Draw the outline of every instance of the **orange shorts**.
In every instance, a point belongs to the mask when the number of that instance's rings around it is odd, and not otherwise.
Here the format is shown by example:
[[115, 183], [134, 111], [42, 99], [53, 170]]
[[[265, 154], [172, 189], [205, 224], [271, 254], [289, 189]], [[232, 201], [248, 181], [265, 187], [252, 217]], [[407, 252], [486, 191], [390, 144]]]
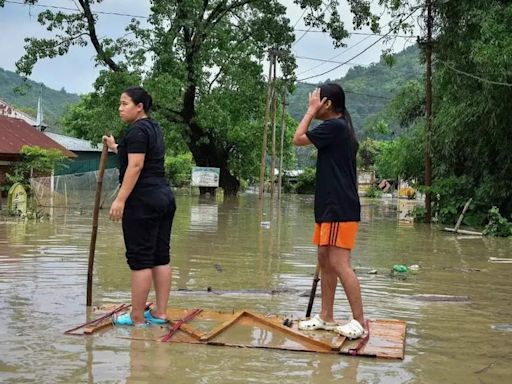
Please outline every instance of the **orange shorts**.
[[326, 222], [322, 223], [316, 223], [315, 226], [313, 236], [313, 243], [319, 246], [325, 246], [329, 245], [350, 250], [354, 247], [358, 228], [358, 222]]

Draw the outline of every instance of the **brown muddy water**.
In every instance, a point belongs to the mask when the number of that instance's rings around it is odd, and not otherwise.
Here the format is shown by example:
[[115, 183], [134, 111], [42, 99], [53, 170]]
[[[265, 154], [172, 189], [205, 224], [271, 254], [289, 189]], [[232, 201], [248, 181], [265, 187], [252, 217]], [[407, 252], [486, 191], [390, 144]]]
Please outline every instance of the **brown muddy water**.
[[[0, 223], [0, 383], [219, 383], [512, 383], [512, 281], [512, 264], [495, 264], [488, 261], [490, 257], [512, 258], [512, 241], [508, 239], [461, 237], [420, 224], [404, 225], [398, 223], [397, 200], [363, 200], [362, 220], [356, 248], [353, 253], [353, 264], [361, 282], [367, 318], [393, 318], [407, 321], [406, 358], [402, 361], [307, 353], [161, 343], [127, 339], [131, 331], [119, 328], [91, 337], [65, 336], [63, 331], [86, 320], [85, 295], [88, 250], [91, 227], [91, 211], [56, 211], [49, 222], [20, 221], [5, 219]], [[264, 207], [262, 217], [257, 198], [252, 194], [235, 198], [205, 200], [198, 197], [179, 196], [172, 241], [173, 290], [171, 306], [223, 310], [244, 308], [258, 312], [302, 316], [309, 299], [299, 294], [309, 290], [315, 266], [315, 249], [310, 243], [312, 224], [312, 197], [285, 196], [280, 206]], [[107, 209], [101, 212], [94, 277], [94, 305], [130, 301], [129, 271], [124, 259], [120, 225], [106, 220]], [[422, 294], [469, 296], [470, 302], [430, 302], [415, 300], [414, 296]], [[419, 265], [421, 269], [404, 279], [389, 277], [389, 270], [394, 264]], [[340, 289], [336, 302], [337, 318], [348, 318], [348, 304]], [[272, 295], [265, 292], [271, 290], [289, 291]], [[206, 293], [208, 287], [222, 294]], [[318, 297], [315, 302], [316, 311], [320, 301]], [[367, 274], [375, 268], [378, 274]]]

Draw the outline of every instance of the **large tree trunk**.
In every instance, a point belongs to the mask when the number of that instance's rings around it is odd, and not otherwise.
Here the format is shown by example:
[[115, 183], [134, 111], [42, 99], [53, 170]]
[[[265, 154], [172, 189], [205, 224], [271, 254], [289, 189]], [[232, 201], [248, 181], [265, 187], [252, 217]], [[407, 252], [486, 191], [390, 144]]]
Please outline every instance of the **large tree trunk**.
[[[195, 137], [190, 139], [188, 146], [192, 154], [196, 165], [202, 167], [213, 167], [220, 168], [220, 175], [219, 186], [224, 189], [224, 194], [229, 195], [236, 195], [239, 190], [240, 184], [237, 178], [230, 173], [227, 165], [229, 156], [228, 152], [223, 150], [213, 143], [213, 139], [204, 134], [199, 137]], [[202, 187], [200, 190], [201, 196], [208, 193], [214, 195], [215, 193], [215, 188], [210, 188]], [[208, 143], [203, 142], [205, 137], [208, 137]]]
[[[188, 137], [186, 137], [186, 141], [195, 161], [196, 165], [202, 167], [213, 167], [220, 168], [220, 176], [219, 185], [227, 195], [237, 195], [240, 185], [239, 181], [229, 172], [228, 165], [229, 153], [227, 149], [223, 148], [222, 143], [216, 143], [215, 138], [206, 131], [197, 123], [195, 105], [196, 107], [197, 80], [194, 65], [196, 51], [192, 39], [192, 32], [185, 27], [185, 41], [189, 43], [185, 59], [187, 70], [187, 74], [188, 86], [184, 93], [182, 115], [185, 123], [189, 128]], [[199, 188], [202, 195], [207, 193], [214, 194], [215, 188]]]

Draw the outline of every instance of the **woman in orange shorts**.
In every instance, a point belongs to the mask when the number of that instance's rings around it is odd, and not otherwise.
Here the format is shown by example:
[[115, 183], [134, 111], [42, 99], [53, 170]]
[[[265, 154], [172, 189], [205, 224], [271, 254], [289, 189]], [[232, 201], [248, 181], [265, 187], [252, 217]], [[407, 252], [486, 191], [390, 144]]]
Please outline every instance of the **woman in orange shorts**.
[[[357, 190], [356, 157], [358, 145], [349, 115], [345, 107], [345, 93], [339, 84], [330, 83], [322, 85], [309, 95], [309, 107], [294, 135], [293, 142], [296, 146], [314, 145], [318, 151], [316, 170], [315, 209], [315, 225], [313, 241], [318, 247], [318, 261], [321, 273], [321, 287], [322, 297], [321, 312], [309, 319], [299, 322], [299, 329], [306, 330], [324, 329], [335, 331], [342, 335], [352, 339], [361, 338], [364, 334], [364, 318], [360, 284], [351, 266], [351, 251], [354, 246], [360, 218], [360, 204]], [[334, 320], [333, 308], [336, 286], [339, 277], [351, 308], [353, 319], [345, 325], [338, 325]], [[308, 132], [312, 119], [324, 120], [321, 124]]]

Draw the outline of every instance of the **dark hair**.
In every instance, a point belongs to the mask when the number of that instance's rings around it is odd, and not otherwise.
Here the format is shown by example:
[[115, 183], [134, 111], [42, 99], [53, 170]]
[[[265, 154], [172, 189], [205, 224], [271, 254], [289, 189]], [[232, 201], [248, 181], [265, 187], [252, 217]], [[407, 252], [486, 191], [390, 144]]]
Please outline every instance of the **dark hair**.
[[320, 90], [320, 99], [326, 98], [331, 101], [333, 110], [334, 112], [342, 114], [348, 124], [350, 135], [353, 141], [356, 153], [357, 153], [359, 145], [356, 137], [355, 132], [350, 114], [346, 108], [345, 101], [345, 93], [343, 89], [339, 84], [333, 83], [326, 83], [319, 86]]
[[145, 113], [149, 113], [151, 109], [152, 105], [152, 98], [148, 92], [143, 88], [139, 86], [133, 86], [135, 87], [130, 87], [126, 89], [123, 93], [125, 93], [131, 98], [133, 102], [137, 105], [142, 102], [143, 108]]

